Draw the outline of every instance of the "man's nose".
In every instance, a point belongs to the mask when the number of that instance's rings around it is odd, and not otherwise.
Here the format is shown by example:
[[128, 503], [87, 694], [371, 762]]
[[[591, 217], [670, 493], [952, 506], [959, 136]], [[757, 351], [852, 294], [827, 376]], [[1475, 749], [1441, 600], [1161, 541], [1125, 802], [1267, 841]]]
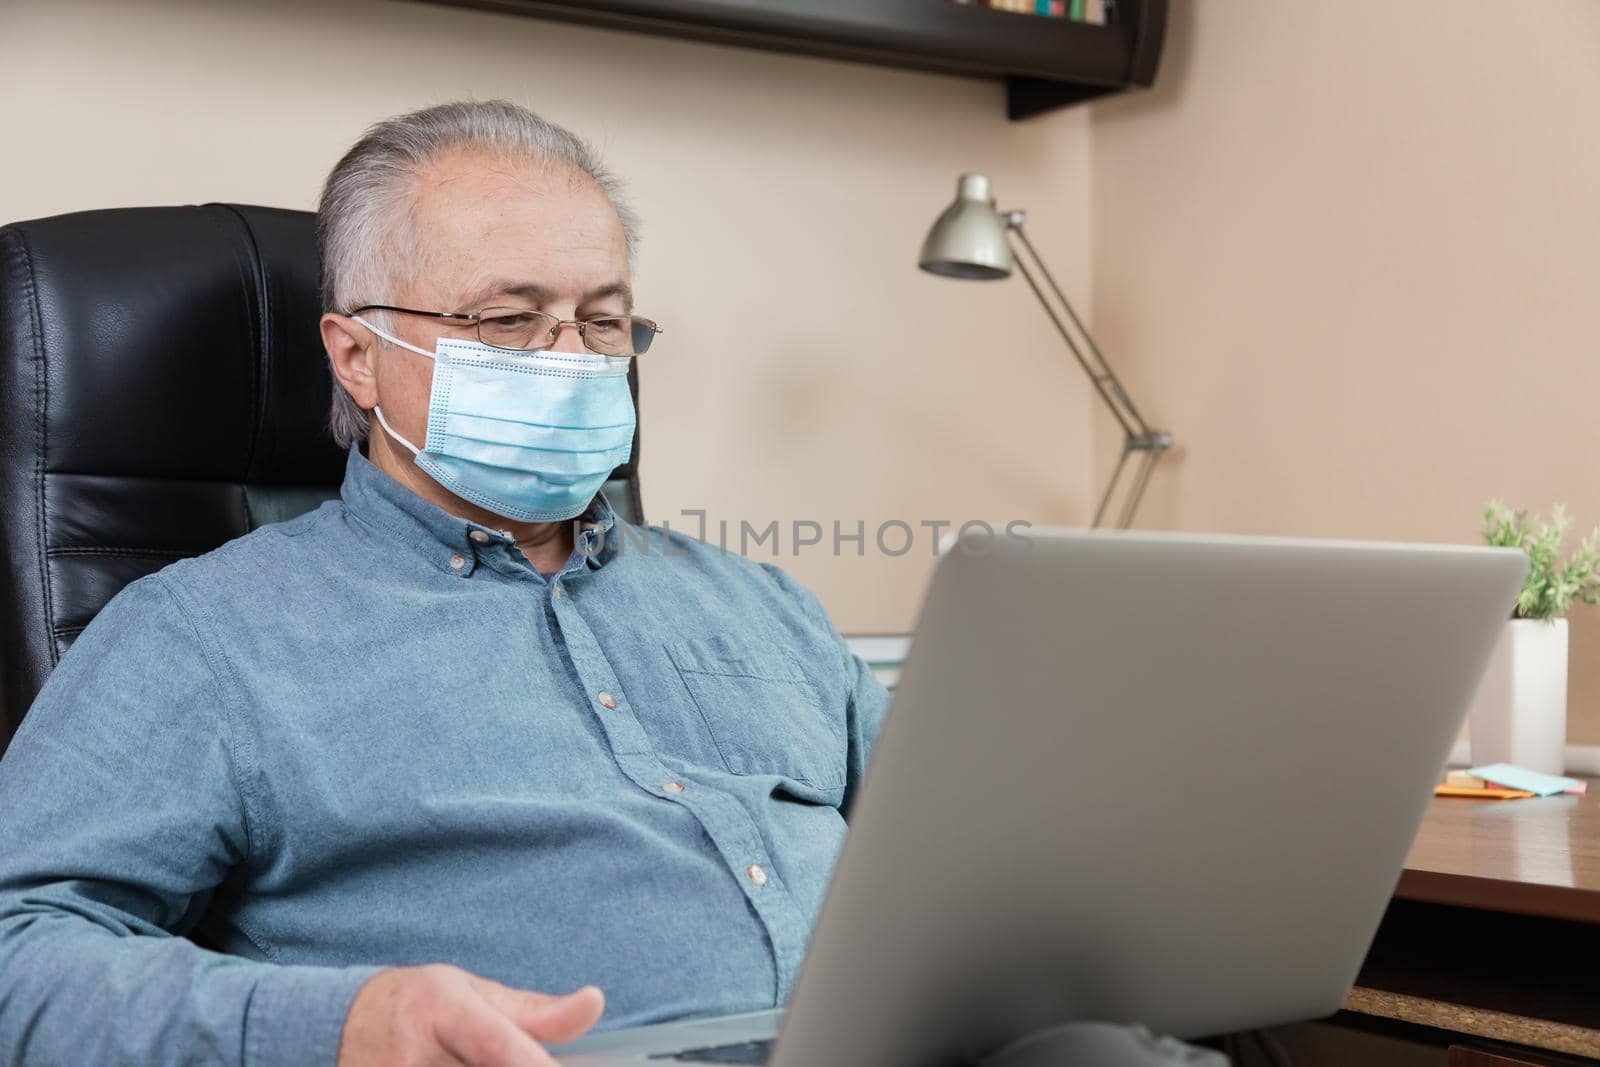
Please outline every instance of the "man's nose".
[[582, 340], [578, 325], [570, 321], [563, 321], [555, 328], [556, 336], [554, 342], [545, 348], [549, 351], [567, 353], [582, 353], [587, 351]]

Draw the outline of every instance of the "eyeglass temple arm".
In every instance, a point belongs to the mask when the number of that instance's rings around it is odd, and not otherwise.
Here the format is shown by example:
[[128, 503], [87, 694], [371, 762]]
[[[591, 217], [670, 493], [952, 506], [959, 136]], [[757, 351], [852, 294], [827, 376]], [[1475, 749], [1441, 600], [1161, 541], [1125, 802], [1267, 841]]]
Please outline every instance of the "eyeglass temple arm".
[[351, 316], [358, 315], [364, 312], [377, 310], [410, 314], [443, 319], [457, 319], [474, 323], [479, 321], [480, 316], [475, 313], [441, 312], [422, 310], [389, 305], [371, 304], [358, 307], [349, 312]]
[[[1016, 265], [1067, 346], [1124, 433], [1123, 449], [1095, 512], [1092, 527], [1100, 527], [1121, 480], [1130, 453], [1145, 453], [1118, 518], [1118, 528], [1127, 529], [1147, 488], [1155, 462], [1174, 444], [1171, 433], [1155, 430], [1144, 419], [1024, 230], [1025, 212], [1009, 211], [1000, 213], [1013, 244]], [[1085, 344], [1081, 348], [1030, 269], [1027, 260], [1032, 262]], [[1027, 259], [1019, 253], [1026, 250]]]

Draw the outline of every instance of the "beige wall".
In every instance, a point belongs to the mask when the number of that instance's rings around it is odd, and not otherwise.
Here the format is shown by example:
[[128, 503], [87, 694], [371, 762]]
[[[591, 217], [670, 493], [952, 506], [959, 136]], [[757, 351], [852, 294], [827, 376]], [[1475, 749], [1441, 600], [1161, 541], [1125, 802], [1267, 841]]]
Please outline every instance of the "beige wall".
[[[1494, 496], [1537, 509], [1564, 500], [1585, 527], [1600, 523], [1600, 377], [1595, 314], [1600, 258], [1600, 8], [1593, 0], [1547, 0], [1519, 6], [1439, 0], [1360, 5], [1249, 0], [1178, 1], [1158, 89], [1094, 107], [1092, 120], [1094, 323], [1152, 417], [1170, 425], [1183, 451], [1155, 482], [1141, 519], [1153, 527], [1470, 542], [1484, 501]], [[1571, 742], [1600, 743], [1600, 616], [1585, 609], [1574, 616]], [[1116, 440], [1101, 430], [1095, 460], [1103, 470]]]
[[[446, 98], [504, 96], [531, 106], [595, 139], [629, 183], [646, 223], [636, 285], [641, 307], [669, 328], [641, 371], [645, 506], [657, 521], [693, 507], [730, 522], [811, 519], [875, 528], [884, 518], [1082, 521], [1088, 494], [1087, 390], [1055, 353], [1046, 325], [1020, 284], [964, 285], [918, 273], [913, 260], [928, 223], [952, 196], [958, 171], [987, 168], [1007, 203], [1025, 205], [1066, 286], [1088, 294], [1088, 112], [1080, 109], [1019, 126], [1006, 123], [998, 84], [688, 43], [478, 12], [380, 0], [250, 3], [13, 0], [0, 6], [0, 100], [11, 124], [0, 180], [0, 212], [7, 220], [103, 206], [231, 200], [310, 208], [326, 170], [370, 120]], [[818, 592], [845, 630], [909, 628], [932, 553], [925, 531], [912, 556], [832, 556], [829, 545], [780, 561]]]
[[[961, 169], [988, 169], [1006, 206], [1028, 207], [1031, 231], [1071, 294], [1092, 309], [1095, 328], [1148, 414], [1177, 432], [1181, 449], [1154, 482], [1141, 524], [1168, 528], [1470, 541], [1487, 497], [1539, 506], [1565, 499], [1584, 523], [1600, 522], [1599, 432], [1588, 415], [1600, 378], [1587, 311], [1600, 260], [1600, 7], [1587, 0], [1547, 0], [1514, 16], [1501, 6], [1426, 0], [1367, 8], [1248, 0], [1179, 0], [1158, 89], [1016, 125], [1003, 121], [1001, 90], [991, 83], [686, 43], [386, 0], [256, 4], [15, 1], [0, 8], [0, 37], [9, 42], [0, 91], [14, 127], [0, 181], [0, 214], [13, 219], [100, 206], [230, 199], [309, 208], [325, 170], [368, 120], [445, 98], [502, 95], [528, 104], [596, 139], [628, 180], [647, 223], [637, 282], [642, 305], [671, 329], [643, 371], [646, 506], [658, 521], [694, 507], [737, 524], [974, 518], [1081, 524], [1116, 450], [1107, 423], [1088, 434], [1089, 396], [1020, 284], [962, 285], [915, 272], [914, 250]], [[898, 630], [910, 624], [929, 563], [925, 533], [911, 556], [790, 554], [786, 528], [782, 563], [817, 590], [845, 630]], [[1586, 611], [1574, 617], [1573, 741], [1600, 743], [1600, 621]]]

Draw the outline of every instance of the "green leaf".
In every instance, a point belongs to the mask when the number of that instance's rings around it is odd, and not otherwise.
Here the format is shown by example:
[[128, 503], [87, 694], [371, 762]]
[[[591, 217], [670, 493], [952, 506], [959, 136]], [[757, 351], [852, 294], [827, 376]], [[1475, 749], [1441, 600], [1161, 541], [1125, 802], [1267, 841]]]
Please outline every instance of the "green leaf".
[[1529, 558], [1529, 572], [1515, 603], [1513, 618], [1549, 619], [1565, 616], [1575, 599], [1590, 604], [1600, 604], [1600, 526], [1591, 531], [1564, 564], [1560, 559], [1561, 548], [1571, 521], [1564, 504], [1556, 503], [1548, 522], [1521, 509], [1513, 510], [1497, 499], [1486, 506], [1483, 519], [1484, 542], [1493, 547], [1521, 548]]

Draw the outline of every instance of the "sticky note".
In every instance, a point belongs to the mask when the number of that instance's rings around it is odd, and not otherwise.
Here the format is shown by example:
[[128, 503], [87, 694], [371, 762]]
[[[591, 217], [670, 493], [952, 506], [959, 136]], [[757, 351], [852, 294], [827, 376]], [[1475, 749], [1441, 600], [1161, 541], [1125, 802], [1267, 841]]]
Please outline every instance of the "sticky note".
[[1531, 798], [1536, 794], [1521, 790], [1494, 788], [1462, 787], [1446, 785], [1438, 785], [1434, 791], [1434, 795], [1442, 797], [1459, 797], [1473, 799], [1494, 799], [1498, 800]]
[[1575, 779], [1536, 772], [1505, 763], [1470, 768], [1468, 773], [1505, 788], [1528, 791], [1538, 796], [1549, 796], [1565, 792], [1581, 784]]

